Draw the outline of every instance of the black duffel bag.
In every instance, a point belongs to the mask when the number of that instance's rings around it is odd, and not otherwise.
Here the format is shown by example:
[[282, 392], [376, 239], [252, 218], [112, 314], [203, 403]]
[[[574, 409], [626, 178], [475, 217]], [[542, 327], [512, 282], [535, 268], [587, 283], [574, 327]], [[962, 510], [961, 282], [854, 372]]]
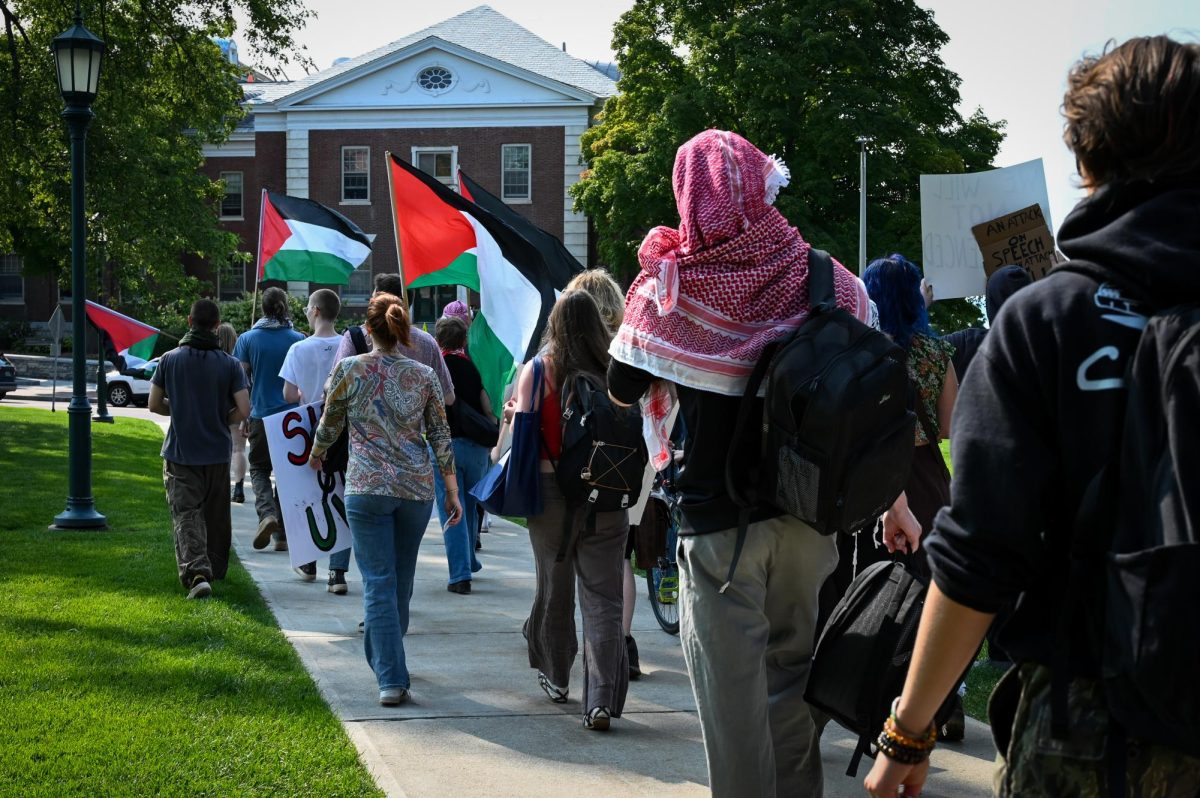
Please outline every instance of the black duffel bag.
[[[875, 757], [874, 743], [890, 713], [892, 700], [902, 692], [914, 649], [917, 630], [928, 586], [899, 561], [882, 561], [869, 566], [856, 576], [845, 595], [830, 614], [816, 647], [805, 694], [805, 700], [859, 737], [846, 774], [855, 777], [863, 754]], [[949, 718], [954, 706], [952, 689], [934, 717], [939, 729]]]

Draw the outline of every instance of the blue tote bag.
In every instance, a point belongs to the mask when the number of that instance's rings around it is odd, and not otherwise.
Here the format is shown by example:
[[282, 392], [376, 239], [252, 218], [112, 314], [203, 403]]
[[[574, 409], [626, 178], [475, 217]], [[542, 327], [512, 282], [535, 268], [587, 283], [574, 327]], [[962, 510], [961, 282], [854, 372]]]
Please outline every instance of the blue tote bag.
[[470, 494], [489, 512], [495, 515], [525, 517], [540, 515], [543, 510], [539, 461], [541, 446], [541, 416], [543, 369], [541, 358], [535, 358], [532, 363], [533, 373], [532, 410], [514, 413], [513, 420], [512, 445], [508, 454], [490, 468], [483, 478], [470, 490]]

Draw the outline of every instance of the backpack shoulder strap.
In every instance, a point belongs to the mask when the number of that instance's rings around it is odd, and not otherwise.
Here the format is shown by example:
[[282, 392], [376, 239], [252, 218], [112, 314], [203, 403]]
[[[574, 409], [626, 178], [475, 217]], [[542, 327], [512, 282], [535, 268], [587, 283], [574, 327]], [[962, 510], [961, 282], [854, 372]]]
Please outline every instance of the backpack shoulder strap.
[[358, 325], [354, 325], [349, 328], [351, 339], [355, 349], [355, 353], [360, 355], [366, 353], [368, 349], [364, 332], [362, 326]]
[[832, 310], [836, 305], [836, 297], [834, 289], [833, 268], [832, 259], [828, 252], [811, 247], [808, 254], [808, 282], [810, 311], [823, 310]]

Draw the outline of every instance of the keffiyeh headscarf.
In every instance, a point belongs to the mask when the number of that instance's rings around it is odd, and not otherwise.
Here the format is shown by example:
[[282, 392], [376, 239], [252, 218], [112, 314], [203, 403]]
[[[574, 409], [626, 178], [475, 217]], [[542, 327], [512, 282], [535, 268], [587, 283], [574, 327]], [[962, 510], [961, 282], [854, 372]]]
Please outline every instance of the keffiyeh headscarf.
[[[709, 129], [687, 142], [677, 151], [672, 181], [680, 217], [680, 228], [655, 227], [639, 248], [640, 273], [627, 292], [625, 318], [610, 348], [612, 357], [669, 382], [725, 395], [741, 396], [748, 378], [766, 345], [789, 334], [803, 322], [808, 312], [807, 265], [809, 246], [772, 204], [780, 188], [791, 179], [786, 166], [776, 157], [766, 155], [736, 133]], [[660, 469], [666, 465], [668, 430], [663, 429], [675, 396], [666, 383], [656, 381], [641, 406], [652, 463]], [[869, 305], [862, 282], [835, 262], [834, 284], [837, 304], [865, 322]]]
[[471, 322], [471, 313], [468, 305], [460, 300], [454, 300], [446, 305], [443, 310], [443, 317], [449, 317], [458, 318], [468, 324]]

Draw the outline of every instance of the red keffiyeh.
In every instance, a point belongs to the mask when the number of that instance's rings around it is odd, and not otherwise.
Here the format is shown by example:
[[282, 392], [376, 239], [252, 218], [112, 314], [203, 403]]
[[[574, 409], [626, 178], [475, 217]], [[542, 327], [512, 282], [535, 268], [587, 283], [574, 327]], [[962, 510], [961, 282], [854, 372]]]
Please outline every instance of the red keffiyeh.
[[[687, 142], [677, 151], [672, 180], [681, 222], [678, 230], [659, 226], [650, 232], [639, 249], [640, 273], [627, 293], [625, 317], [609, 351], [616, 360], [642, 369], [665, 381], [725, 395], [742, 395], [748, 377], [767, 344], [787, 335], [801, 324], [808, 313], [807, 262], [810, 247], [771, 203], [790, 177], [785, 166], [735, 133], [708, 129]], [[665, 464], [665, 430], [653, 428], [664, 421], [673, 402], [666, 385], [656, 384], [642, 405], [653, 462]], [[865, 322], [870, 305], [862, 282], [835, 261], [834, 282], [837, 304]]]

